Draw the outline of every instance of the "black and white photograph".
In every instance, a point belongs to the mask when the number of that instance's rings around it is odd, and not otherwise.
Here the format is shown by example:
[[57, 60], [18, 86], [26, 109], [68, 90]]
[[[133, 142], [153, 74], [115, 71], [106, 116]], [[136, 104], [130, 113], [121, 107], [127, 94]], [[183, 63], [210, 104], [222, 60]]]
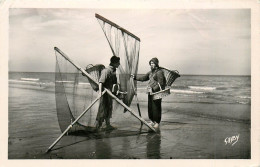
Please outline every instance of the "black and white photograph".
[[30, 160], [35, 159], [48, 160], [52, 159], [81, 160], [132, 160], [136, 159], [145, 160], [195, 160], [251, 160], [255, 158], [253, 141], [260, 141], [254, 139], [252, 119], [260, 119], [254, 117], [255, 106], [253, 100], [252, 67], [253, 37], [252, 9], [243, 7], [233, 8], [222, 7], [214, 8], [110, 8], [86, 7], [82, 8], [64, 7], [53, 8], [49, 7], [9, 7], [8, 12], [8, 48], [7, 63], [8, 83], [7, 108], [8, 120], [6, 141], [7, 139], [7, 160]]

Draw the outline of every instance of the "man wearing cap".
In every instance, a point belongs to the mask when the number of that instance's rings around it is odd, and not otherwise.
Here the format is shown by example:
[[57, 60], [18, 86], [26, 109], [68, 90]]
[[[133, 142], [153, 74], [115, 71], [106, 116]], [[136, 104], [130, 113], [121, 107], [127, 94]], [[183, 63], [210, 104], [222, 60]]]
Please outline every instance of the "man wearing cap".
[[[119, 67], [120, 63], [120, 58], [115, 56], [112, 56], [110, 60], [110, 62], [109, 66], [102, 70], [101, 75], [99, 81], [99, 89], [100, 97], [103, 90], [105, 90], [102, 88], [106, 88], [111, 91], [113, 87], [114, 84], [117, 84], [116, 69]], [[109, 129], [113, 129], [115, 128], [110, 125], [110, 119], [112, 116], [112, 110], [113, 108], [112, 103], [113, 105], [112, 98], [106, 93], [100, 98], [100, 102], [96, 119], [96, 127], [97, 131], [102, 125], [102, 124], [104, 121], [105, 120], [107, 128]]]
[[163, 90], [165, 88], [166, 82], [163, 71], [160, 69], [159, 64], [159, 60], [156, 58], [152, 58], [149, 62], [151, 69], [148, 73], [143, 76], [133, 76], [135, 80], [140, 81], [149, 81], [148, 84], [147, 90], [148, 94], [148, 114], [150, 121], [151, 119], [151, 124], [155, 129], [159, 129], [159, 125], [161, 121], [161, 114], [162, 110], [161, 105], [162, 99], [153, 100], [152, 94], [151, 96], [150, 93], [154, 93], [160, 91], [160, 86]]

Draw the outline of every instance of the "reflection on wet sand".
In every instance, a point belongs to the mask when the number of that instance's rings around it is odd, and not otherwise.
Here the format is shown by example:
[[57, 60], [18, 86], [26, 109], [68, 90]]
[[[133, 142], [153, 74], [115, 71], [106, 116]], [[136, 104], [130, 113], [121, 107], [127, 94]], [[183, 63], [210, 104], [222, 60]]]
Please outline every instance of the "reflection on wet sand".
[[[74, 138], [75, 136], [81, 137], [87, 137], [87, 139], [80, 142], [75, 142], [72, 144], [62, 143], [67, 146], [61, 148], [71, 147], [72, 145], [76, 147], [77, 144], [82, 144], [82, 147], [85, 147], [86, 149], [90, 149], [92, 143], [93, 149], [92, 155], [87, 158], [96, 159], [146, 159], [144, 158], [151, 159], [162, 159], [161, 152], [161, 133], [158, 133], [136, 132], [124, 130], [115, 130], [113, 131], [104, 131], [96, 133], [83, 133], [82, 131], [78, 131], [78, 133], [73, 133]], [[85, 145], [87, 141], [88, 145]]]
[[96, 150], [95, 155], [97, 159], [110, 159], [112, 158], [112, 154], [111, 143], [110, 138], [105, 139], [107, 140], [99, 139], [101, 140], [95, 140], [95, 146]]
[[147, 148], [146, 154], [147, 152], [147, 158], [152, 159], [160, 159], [161, 157], [161, 134], [159, 133], [149, 133], [149, 135], [148, 133], [146, 137], [147, 139], [147, 145], [146, 150]]
[[[131, 138], [135, 138], [135, 136], [140, 136], [141, 133], [130, 131], [116, 130], [112, 130], [114, 131], [107, 131], [98, 133], [91, 137], [94, 139], [95, 146], [95, 150], [94, 157], [92, 158], [99, 159], [112, 159], [116, 157], [119, 159], [123, 159], [136, 158], [136, 157], [132, 155], [132, 149], [136, 147], [138, 147], [135, 140], [128, 139]], [[116, 142], [112, 142], [116, 140], [118, 141]]]
[[123, 138], [122, 141], [123, 141], [122, 146], [121, 153], [119, 153], [123, 156], [121, 157], [126, 157], [127, 155], [130, 151], [129, 149], [130, 149], [129, 139], [127, 138]]

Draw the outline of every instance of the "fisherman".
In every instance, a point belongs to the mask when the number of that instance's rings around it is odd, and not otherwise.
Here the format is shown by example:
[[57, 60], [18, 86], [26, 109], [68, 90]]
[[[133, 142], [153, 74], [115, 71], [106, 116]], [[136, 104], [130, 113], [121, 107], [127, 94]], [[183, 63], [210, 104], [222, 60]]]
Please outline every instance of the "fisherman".
[[112, 112], [113, 106], [112, 97], [107, 93], [106, 93], [102, 96], [101, 97], [102, 92], [104, 89], [105, 88], [111, 91], [112, 91], [113, 85], [117, 84], [116, 69], [119, 67], [120, 63], [120, 58], [116, 56], [112, 56], [110, 60], [110, 62], [109, 66], [102, 70], [101, 75], [99, 81], [99, 95], [101, 96], [99, 106], [97, 115], [96, 120], [96, 128], [98, 131], [101, 127], [105, 119], [107, 129], [114, 129], [114, 128], [110, 123], [110, 119], [112, 116]]
[[150, 94], [153, 93], [160, 91], [160, 86], [163, 90], [164, 89], [166, 84], [166, 80], [163, 72], [159, 66], [159, 60], [156, 58], [152, 58], [149, 62], [150, 68], [152, 69], [148, 73], [143, 76], [134, 76], [132, 73], [132, 76], [135, 80], [140, 81], [147, 81], [149, 80], [147, 88], [148, 98], [148, 116], [151, 121], [150, 125], [154, 127], [157, 130], [159, 130], [159, 125], [161, 121], [161, 116], [162, 110], [161, 105], [162, 99], [153, 100], [153, 96]]

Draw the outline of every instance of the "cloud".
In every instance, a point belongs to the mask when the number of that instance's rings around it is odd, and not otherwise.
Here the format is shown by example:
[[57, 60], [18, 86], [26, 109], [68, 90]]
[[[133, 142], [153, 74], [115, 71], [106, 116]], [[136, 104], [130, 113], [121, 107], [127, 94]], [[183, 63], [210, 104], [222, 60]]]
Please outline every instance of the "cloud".
[[[222, 72], [232, 74], [238, 71], [242, 73], [240, 69], [248, 69], [250, 66], [250, 12], [241, 9], [233, 10], [180, 10], [125, 10], [93, 9], [11, 9], [10, 14], [10, 69], [17, 69], [16, 64], [19, 65], [19, 70], [28, 70], [32, 66], [31, 71], [49, 71], [54, 68], [47, 68], [49, 63], [53, 61], [54, 54], [53, 47], [57, 46], [66, 53], [74, 60], [78, 62], [83, 66], [92, 63], [96, 64], [99, 63], [107, 64], [112, 53], [101, 29], [94, 15], [96, 12], [111, 20], [141, 38], [140, 64], [147, 64], [139, 67], [139, 72], [143, 73], [150, 69], [147, 63], [151, 57], [158, 57], [162, 65], [175, 70], [177, 66], [181, 72], [199, 74], [203, 72], [212, 74], [221, 72], [220, 71], [214, 67], [229, 69]], [[250, 70], [246, 70], [242, 72], [250, 74]], [[22, 60], [29, 60], [30, 58], [31, 62], [26, 62]], [[234, 68], [233, 64], [234, 62], [238, 63]], [[37, 61], [41, 61], [42, 65]]]
[[23, 23], [24, 28], [30, 31], [37, 31], [44, 30], [48, 28], [59, 27], [66, 27], [64, 26], [70, 23], [66, 20], [54, 20], [46, 21], [42, 21], [42, 19], [38, 17], [31, 17], [26, 19], [25, 19]]

